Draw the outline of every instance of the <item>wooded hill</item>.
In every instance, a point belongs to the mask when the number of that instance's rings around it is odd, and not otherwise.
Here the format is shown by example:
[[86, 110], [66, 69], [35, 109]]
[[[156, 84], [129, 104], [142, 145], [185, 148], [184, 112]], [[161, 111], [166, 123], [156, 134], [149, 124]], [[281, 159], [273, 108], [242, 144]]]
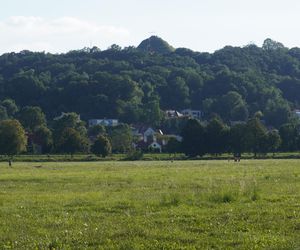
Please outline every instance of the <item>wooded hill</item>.
[[20, 108], [26, 106], [40, 106], [49, 120], [63, 112], [75, 112], [81, 115], [81, 119], [100, 118], [119, 118], [122, 122], [133, 123], [147, 123], [153, 125], [159, 125], [163, 118], [162, 110], [170, 109], [175, 110], [190, 108], [204, 111], [206, 120], [218, 113], [224, 122], [235, 121], [245, 121], [260, 110], [266, 123], [278, 128], [282, 125], [294, 119], [292, 110], [300, 108], [300, 48], [288, 49], [278, 42], [267, 38], [261, 48], [253, 44], [242, 47], [235, 47], [227, 46], [211, 54], [198, 52], [183, 48], [175, 49], [160, 38], [153, 36], [141, 43], [137, 48], [133, 47], [122, 48], [117, 45], [112, 45], [109, 49], [102, 51], [96, 47], [73, 51], [64, 54], [36, 53], [28, 51], [23, 51], [19, 53], [8, 53], [0, 56], [0, 118], [4, 119], [10, 115], [8, 99], [12, 99]]

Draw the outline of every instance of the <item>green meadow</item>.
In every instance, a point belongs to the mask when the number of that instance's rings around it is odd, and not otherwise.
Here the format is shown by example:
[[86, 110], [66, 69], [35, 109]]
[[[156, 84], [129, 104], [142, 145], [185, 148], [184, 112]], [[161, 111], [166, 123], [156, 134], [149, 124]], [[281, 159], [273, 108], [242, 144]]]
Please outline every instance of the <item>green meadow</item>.
[[300, 160], [244, 160], [239, 163], [231, 161], [220, 160], [218, 161], [166, 161], [132, 162], [70, 162], [32, 163], [16, 162], [11, 169], [5, 162], [0, 163], [0, 249], [300, 249]]

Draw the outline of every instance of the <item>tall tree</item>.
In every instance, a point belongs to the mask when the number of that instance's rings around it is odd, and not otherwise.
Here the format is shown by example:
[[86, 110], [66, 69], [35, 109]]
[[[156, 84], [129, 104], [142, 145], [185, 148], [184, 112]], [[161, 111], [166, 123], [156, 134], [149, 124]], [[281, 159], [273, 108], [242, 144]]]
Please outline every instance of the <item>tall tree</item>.
[[102, 136], [104, 135], [99, 135], [91, 147], [91, 152], [98, 156], [102, 156], [103, 158], [109, 155], [110, 154], [112, 149], [111, 144], [107, 137]]
[[216, 155], [220, 154], [225, 151], [225, 150], [227, 143], [226, 136], [225, 138], [226, 132], [226, 128], [224, 124], [218, 119], [217, 120], [216, 118], [211, 120], [208, 124], [206, 128], [206, 139], [208, 148], [208, 152], [211, 154], [215, 154]]
[[80, 119], [80, 115], [76, 113], [72, 112], [73, 113], [65, 113], [63, 114], [59, 117], [55, 118], [52, 125], [53, 129], [53, 133], [54, 145], [58, 145], [64, 131], [67, 129], [71, 128], [77, 131], [81, 136], [86, 137], [87, 133], [87, 129], [85, 127], [85, 123]]
[[107, 128], [109, 137], [112, 145], [112, 148], [113, 152], [120, 153], [125, 153], [131, 150], [133, 141], [132, 132], [130, 126], [126, 124], [121, 124], [115, 127]]
[[41, 146], [42, 153], [48, 153], [52, 151], [53, 147], [53, 138], [51, 130], [44, 125], [38, 127], [36, 127], [34, 131], [34, 135], [36, 142], [39, 146]]
[[45, 126], [46, 124], [46, 119], [45, 115], [42, 111], [40, 107], [34, 106], [27, 106], [23, 108], [22, 108], [18, 115], [19, 120], [25, 129], [32, 131], [33, 131], [39, 126]]
[[282, 141], [281, 146], [281, 150], [284, 151], [294, 151], [298, 149], [299, 147], [298, 148], [299, 133], [297, 126], [294, 124], [288, 123], [283, 125], [282, 125], [279, 130], [279, 133]]
[[57, 149], [59, 152], [68, 153], [73, 157], [74, 153], [84, 152], [88, 152], [89, 147], [89, 143], [88, 139], [80, 134], [79, 132], [72, 128], [66, 128], [62, 133], [62, 134], [57, 146]]
[[246, 151], [247, 145], [247, 140], [246, 136], [247, 132], [247, 125], [242, 123], [240, 123], [231, 127], [229, 137], [229, 141], [230, 151], [235, 155], [240, 155], [244, 152]]
[[182, 149], [184, 153], [188, 156], [192, 157], [199, 156], [197, 155], [202, 156], [206, 153], [207, 153], [207, 147], [205, 137], [205, 129], [203, 125], [197, 120], [193, 119], [189, 119], [191, 120], [188, 120], [185, 126], [182, 131], [182, 135], [183, 139], [182, 144]]
[[266, 139], [266, 135], [267, 131], [263, 124], [261, 123], [259, 119], [255, 118], [251, 118], [247, 123], [247, 131], [246, 135], [247, 139], [247, 144], [248, 148], [252, 153], [253, 151], [255, 158], [257, 155], [257, 153], [261, 152], [262, 144]]
[[7, 114], [10, 118], [13, 118], [15, 115], [19, 110], [19, 109], [16, 104], [14, 100], [10, 99], [6, 99], [1, 102], [1, 105], [6, 108]]
[[272, 130], [268, 132], [268, 139], [269, 149], [268, 147], [269, 151], [271, 151], [274, 155], [277, 150], [278, 150], [280, 146], [282, 141], [278, 130]]
[[22, 152], [26, 151], [27, 139], [26, 134], [25, 136], [25, 131], [20, 123], [16, 120], [6, 120], [0, 122], [0, 154], [8, 155], [9, 157], [9, 164], [11, 167], [11, 161], [14, 155], [16, 155]]

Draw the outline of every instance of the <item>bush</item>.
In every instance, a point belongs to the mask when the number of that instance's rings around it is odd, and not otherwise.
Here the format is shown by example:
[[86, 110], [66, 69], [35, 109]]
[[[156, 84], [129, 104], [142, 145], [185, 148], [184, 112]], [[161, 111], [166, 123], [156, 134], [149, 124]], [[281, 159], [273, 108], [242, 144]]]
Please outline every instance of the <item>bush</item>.
[[128, 153], [125, 158], [124, 160], [133, 161], [141, 160], [143, 157], [143, 152], [140, 150], [133, 150], [129, 152]]

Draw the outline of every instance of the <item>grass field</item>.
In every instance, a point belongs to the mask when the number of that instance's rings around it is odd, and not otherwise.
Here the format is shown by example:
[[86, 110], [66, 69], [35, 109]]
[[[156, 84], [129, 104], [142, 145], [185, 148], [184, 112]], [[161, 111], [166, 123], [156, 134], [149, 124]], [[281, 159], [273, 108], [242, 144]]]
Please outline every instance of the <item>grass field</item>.
[[246, 160], [239, 163], [225, 161], [131, 162], [45, 163], [14, 163], [13, 168], [8, 168], [7, 163], [0, 163], [0, 249], [300, 249], [300, 160]]
[[[22, 154], [13, 157], [13, 161], [18, 162], [74, 162], [113, 161], [128, 161], [128, 154], [113, 154], [109, 156], [104, 158], [91, 154], [76, 154], [72, 156], [67, 154], [62, 155], [58, 154], [54, 154], [46, 155], [47, 154], [40, 155]], [[225, 160], [234, 158], [232, 154], [226, 153], [217, 156], [211, 155], [206, 155], [202, 157], [197, 157], [192, 159], [187, 157], [182, 153], [173, 154], [163, 153], [146, 153], [142, 156], [141, 160], [146, 161], [159, 161], [182, 160]], [[270, 153], [262, 155], [258, 155], [256, 159], [300, 159], [300, 152], [277, 152], [276, 154]], [[243, 159], [254, 159], [253, 153], [244, 153], [242, 156]], [[9, 157], [4, 155], [0, 155], [0, 162], [7, 162], [9, 159]]]

